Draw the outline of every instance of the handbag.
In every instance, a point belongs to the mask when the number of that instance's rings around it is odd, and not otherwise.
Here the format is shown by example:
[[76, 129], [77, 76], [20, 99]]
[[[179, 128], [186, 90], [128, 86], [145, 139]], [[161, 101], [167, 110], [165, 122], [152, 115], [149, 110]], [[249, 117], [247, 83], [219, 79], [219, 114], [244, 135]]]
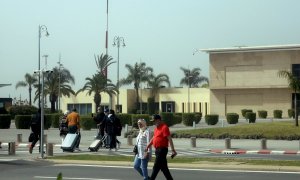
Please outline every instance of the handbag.
[[35, 134], [32, 132], [31, 132], [28, 138], [28, 142], [33, 142], [35, 138]]
[[133, 152], [135, 155], [138, 154], [138, 148], [136, 144], [133, 149]]

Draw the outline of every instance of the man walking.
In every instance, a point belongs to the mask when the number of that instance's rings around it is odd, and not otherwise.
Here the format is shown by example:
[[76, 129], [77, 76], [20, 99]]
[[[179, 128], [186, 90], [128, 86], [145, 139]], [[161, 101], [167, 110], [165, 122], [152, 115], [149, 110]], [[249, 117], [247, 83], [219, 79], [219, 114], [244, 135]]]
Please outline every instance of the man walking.
[[78, 113], [77, 112], [76, 108], [73, 108], [72, 112], [67, 116], [67, 121], [69, 133], [73, 134], [78, 133], [79, 137], [77, 142], [76, 147], [75, 149], [79, 151], [82, 151], [79, 148], [80, 141], [81, 137], [80, 132], [80, 117]]
[[172, 151], [172, 153], [171, 157], [173, 158], [178, 154], [175, 150], [174, 146], [168, 126], [161, 120], [161, 116], [157, 114], [156, 113], [153, 117], [152, 122], [153, 120], [156, 126], [154, 130], [154, 135], [152, 139], [150, 141], [145, 150], [145, 152], [148, 152], [148, 150], [152, 144], [155, 148], [155, 156], [156, 156], [153, 168], [152, 174], [150, 178], [151, 180], [155, 180], [158, 173], [161, 170], [167, 180], [173, 180], [173, 179], [168, 168], [167, 161], [166, 157], [168, 152], [168, 147], [169, 143]]

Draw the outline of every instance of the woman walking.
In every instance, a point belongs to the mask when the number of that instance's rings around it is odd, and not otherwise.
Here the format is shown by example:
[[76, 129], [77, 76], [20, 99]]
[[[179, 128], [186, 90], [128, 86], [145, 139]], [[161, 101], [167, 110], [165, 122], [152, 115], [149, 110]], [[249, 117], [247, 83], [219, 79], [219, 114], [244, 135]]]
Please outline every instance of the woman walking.
[[151, 151], [152, 149], [150, 148], [145, 152], [147, 145], [150, 141], [151, 137], [150, 138], [151, 134], [150, 131], [147, 127], [146, 121], [143, 119], [139, 119], [138, 121], [139, 133], [136, 139], [136, 143], [138, 151], [138, 152], [135, 156], [134, 164], [134, 168], [142, 177], [143, 175], [144, 180], [146, 180], [150, 179], [148, 175], [148, 171], [147, 166], [148, 168], [148, 162], [151, 158]]

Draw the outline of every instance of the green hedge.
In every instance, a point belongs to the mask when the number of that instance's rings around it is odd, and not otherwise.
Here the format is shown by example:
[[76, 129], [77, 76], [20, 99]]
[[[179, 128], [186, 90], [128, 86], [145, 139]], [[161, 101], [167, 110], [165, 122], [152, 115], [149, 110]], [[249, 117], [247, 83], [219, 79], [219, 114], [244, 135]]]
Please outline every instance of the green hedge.
[[91, 116], [84, 115], [86, 116], [81, 116], [80, 119], [80, 125], [83, 130], [91, 130], [93, 126], [94, 128], [96, 125], [96, 123]]
[[282, 110], [274, 110], [273, 113], [274, 118], [276, 118], [281, 119], [282, 117]]
[[132, 121], [131, 118], [132, 120], [132, 115], [130, 114], [120, 113], [116, 115], [120, 120], [123, 127], [124, 126], [126, 125], [124, 124], [132, 125]]
[[195, 113], [195, 117], [196, 119], [195, 123], [197, 124], [201, 121], [202, 117], [202, 113]]
[[268, 114], [266, 110], [259, 110], [258, 113], [258, 117], [261, 118], [266, 119], [267, 118], [267, 114]]
[[174, 116], [176, 123], [177, 124], [181, 124], [182, 122], [182, 113], [175, 113]]
[[226, 117], [228, 124], [237, 124], [238, 123], [239, 115], [236, 113], [228, 113], [227, 112]]
[[195, 113], [183, 113], [182, 116], [182, 121], [184, 125], [189, 126], [193, 126], [193, 125], [194, 120], [196, 124], [197, 119]]
[[30, 129], [30, 120], [31, 122], [32, 115], [16, 115], [15, 118], [15, 123], [16, 129]]
[[242, 109], [241, 112], [243, 117], [246, 118], [246, 113], [249, 112], [254, 112], [250, 109]]
[[219, 115], [215, 114], [207, 114], [209, 115], [205, 115], [205, 122], [209, 125], [213, 125], [217, 124], [219, 119]]
[[59, 128], [59, 124], [60, 120], [63, 116], [63, 114], [59, 113], [54, 113], [56, 114], [51, 114], [51, 124], [52, 122], [51, 127], [55, 128]]
[[294, 109], [288, 109], [288, 117], [290, 118], [294, 118], [295, 117], [295, 113]]
[[247, 112], [245, 116], [246, 119], [248, 119], [249, 123], [255, 123], [256, 119], [256, 113], [252, 112]]
[[175, 113], [169, 113], [163, 112], [165, 113], [161, 113], [162, 120], [166, 123], [169, 127], [174, 125], [175, 123], [176, 125], [176, 120], [174, 114]]
[[0, 114], [0, 129], [9, 129], [11, 124], [11, 115], [9, 114]]
[[27, 105], [23, 105], [25, 106], [12, 106], [9, 110], [10, 115], [11, 113], [12, 119], [15, 119], [15, 116], [18, 115], [29, 115], [36, 114], [36, 113], [38, 109], [36, 107]]

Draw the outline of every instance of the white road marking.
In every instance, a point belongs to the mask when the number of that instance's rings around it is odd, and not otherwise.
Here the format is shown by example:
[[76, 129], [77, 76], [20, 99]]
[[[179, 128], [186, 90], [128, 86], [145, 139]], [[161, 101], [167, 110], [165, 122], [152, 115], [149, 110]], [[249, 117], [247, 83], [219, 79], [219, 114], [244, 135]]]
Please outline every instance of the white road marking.
[[[63, 177], [63, 179], [76, 180], [120, 180], [118, 179], [106, 179], [92, 178], [83, 178], [69, 177]], [[57, 179], [57, 177], [45, 176], [34, 176], [34, 178], [41, 179]]]

